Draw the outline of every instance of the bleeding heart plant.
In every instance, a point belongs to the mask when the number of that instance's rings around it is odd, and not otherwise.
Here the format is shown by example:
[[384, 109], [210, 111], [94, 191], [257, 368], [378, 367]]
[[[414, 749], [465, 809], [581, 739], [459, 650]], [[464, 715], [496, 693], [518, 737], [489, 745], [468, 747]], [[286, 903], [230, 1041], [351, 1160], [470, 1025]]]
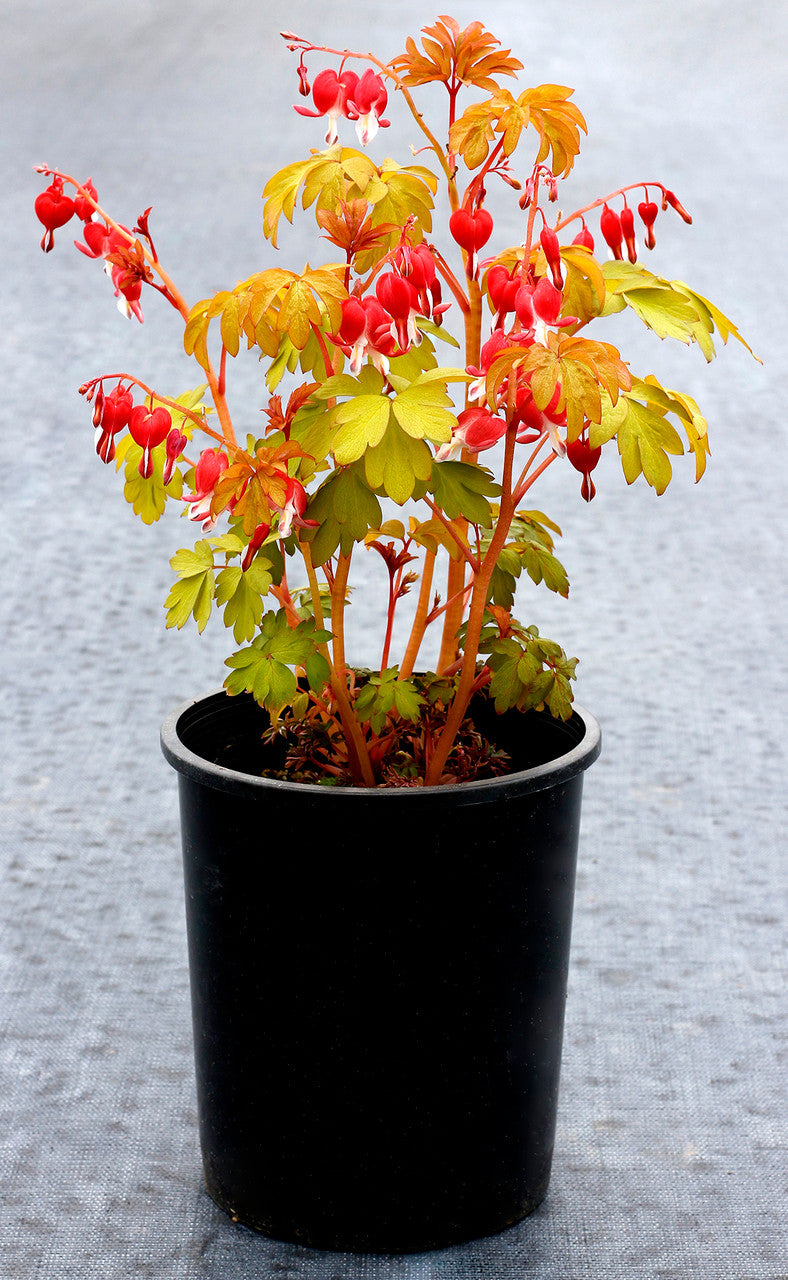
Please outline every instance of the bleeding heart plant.
[[[709, 454], [705, 420], [693, 398], [632, 373], [616, 347], [584, 332], [593, 323], [629, 307], [657, 336], [697, 344], [708, 361], [716, 354], [711, 335], [744, 341], [728, 317], [687, 285], [653, 273], [639, 262], [638, 227], [652, 250], [658, 215], [670, 209], [692, 222], [673, 192], [656, 180], [632, 182], [569, 214], [551, 213], [587, 126], [567, 87], [549, 84], [514, 94], [499, 83], [523, 68], [478, 21], [465, 27], [444, 16], [389, 62], [281, 33], [298, 60], [296, 90], [314, 106], [295, 106], [300, 115], [327, 118], [326, 148], [285, 166], [264, 188], [263, 232], [275, 248], [281, 219], [314, 204], [317, 225], [342, 260], [299, 271], [271, 267], [190, 307], [161, 263], [149, 229], [149, 208], [131, 229], [102, 209], [94, 185], [41, 165], [50, 183], [34, 202], [46, 252], [67, 221], [82, 220], [82, 254], [103, 261], [122, 312], [141, 321], [143, 289], [157, 290], [183, 317], [185, 349], [204, 371], [201, 385], [176, 397], [163, 396], [129, 373], [93, 377], [79, 389], [93, 406], [97, 454], [125, 473], [125, 496], [144, 523], [159, 519], [169, 501], [206, 534], [170, 562], [177, 578], [165, 603], [168, 628], [195, 621], [201, 633], [216, 608], [241, 647], [229, 657], [228, 693], [251, 692], [291, 742], [290, 777], [365, 786], [442, 784], [506, 768], [467, 720], [473, 695], [489, 696], [497, 710], [546, 708], [558, 718], [570, 716], [576, 660], [511, 614], [519, 576], [566, 596], [568, 577], [553, 552], [557, 525], [522, 503], [539, 477], [556, 462], [581, 481], [581, 497], [595, 497], [591, 473], [614, 439], [628, 483], [641, 476], [660, 494], [672, 478], [670, 455], [692, 454], [700, 480]], [[352, 671], [344, 656], [351, 561], [358, 547], [377, 551], [389, 578], [379, 672]], [[265, 431], [238, 438], [224, 395], [228, 360], [238, 356], [242, 342], [266, 362]], [[363, 146], [376, 138], [392, 90], [407, 104], [433, 165], [374, 160], [339, 137], [347, 121]], [[521, 229], [516, 245], [497, 245], [487, 191], [497, 182], [519, 202]], [[439, 139], [410, 92], [434, 81], [448, 94], [448, 132]], [[401, 599], [418, 587], [405, 651], [391, 663], [393, 625]], [[436, 673], [414, 675], [425, 632], [441, 627]], [[449, 200], [444, 237], [432, 232], [436, 193], [442, 181]], [[598, 260], [587, 219], [597, 210], [606, 256]], [[461, 348], [460, 361], [443, 365], [436, 354], [442, 344]], [[408, 508], [408, 524], [383, 510], [385, 501]], [[533, 137], [536, 154], [520, 163], [519, 150]], [[309, 80], [315, 56], [332, 60]], [[483, 94], [459, 112], [460, 94]], [[497, 473], [478, 460], [497, 456]]]

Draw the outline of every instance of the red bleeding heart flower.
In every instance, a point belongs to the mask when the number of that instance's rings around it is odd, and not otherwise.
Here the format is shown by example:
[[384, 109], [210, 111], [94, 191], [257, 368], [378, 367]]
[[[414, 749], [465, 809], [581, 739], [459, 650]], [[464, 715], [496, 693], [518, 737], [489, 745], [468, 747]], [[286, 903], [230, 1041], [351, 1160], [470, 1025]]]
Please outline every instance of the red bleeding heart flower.
[[332, 69], [325, 69], [316, 75], [312, 88], [312, 95], [316, 110], [297, 105], [293, 108], [301, 115], [315, 118], [328, 115], [329, 125], [325, 140], [330, 146], [338, 140], [337, 122], [339, 118], [347, 115], [347, 103], [355, 92], [359, 79], [355, 72], [346, 69], [339, 75]]
[[515, 302], [520, 286], [520, 280], [519, 275], [512, 277], [506, 267], [501, 264], [495, 264], [489, 271], [486, 282], [489, 296], [494, 308], [501, 318], [515, 309]]
[[594, 238], [584, 221], [582, 227], [573, 240], [572, 244], [580, 245], [588, 249], [592, 252], [594, 251]]
[[506, 433], [507, 425], [505, 420], [495, 416], [485, 407], [475, 406], [463, 410], [458, 416], [457, 426], [452, 433], [451, 439], [437, 451], [436, 460], [442, 462], [464, 446], [472, 452], [476, 453], [490, 448]]
[[195, 468], [194, 485], [194, 493], [183, 500], [190, 506], [189, 519], [202, 522], [203, 531], [212, 530], [216, 522], [211, 513], [211, 507], [215, 486], [221, 474], [229, 465], [227, 454], [214, 448], [207, 448], [202, 452]]
[[82, 222], [87, 223], [93, 218], [95, 211], [93, 206], [87, 196], [89, 195], [94, 201], [97, 200], [97, 191], [92, 181], [89, 177], [83, 185], [83, 189], [86, 194], [77, 194], [74, 199], [75, 212]]
[[348, 96], [345, 115], [356, 121], [356, 132], [360, 142], [365, 146], [376, 134], [380, 127], [389, 127], [390, 121], [381, 118], [388, 102], [388, 94], [382, 77], [368, 68], [358, 80], [356, 87]]
[[601, 447], [592, 448], [587, 439], [581, 436], [577, 439], [566, 444], [566, 455], [573, 467], [582, 474], [581, 495], [585, 501], [590, 502], [595, 495], [596, 490], [590, 474], [597, 465], [601, 455]]
[[420, 344], [421, 338], [415, 323], [415, 315], [420, 314], [418, 293], [406, 278], [394, 272], [388, 272], [378, 277], [376, 284], [376, 295], [379, 302], [393, 320], [397, 341], [402, 352], [409, 350], [410, 346]]
[[152, 410], [141, 404], [132, 410], [128, 424], [130, 435], [143, 450], [138, 469], [142, 478], [149, 478], [153, 473], [152, 449], [163, 442], [172, 426], [171, 414], [163, 405]]
[[653, 227], [655, 221], [658, 215], [658, 205], [652, 201], [644, 201], [638, 204], [638, 212], [645, 228], [645, 241], [646, 245], [650, 250], [655, 247], [655, 237]]
[[554, 230], [546, 225], [543, 225], [540, 235], [540, 243], [545, 255], [555, 287], [560, 290], [563, 286], [563, 281], [561, 265], [560, 246], [558, 237]]
[[133, 407], [133, 400], [131, 392], [118, 383], [115, 388], [105, 396], [99, 387], [94, 408], [93, 422], [96, 429], [95, 436], [96, 451], [103, 462], [108, 463], [115, 458], [115, 446], [114, 437], [128, 426]]
[[467, 271], [469, 276], [475, 277], [478, 266], [477, 252], [489, 241], [494, 226], [492, 217], [486, 209], [480, 208], [473, 212], [465, 208], [459, 208], [452, 214], [449, 223], [450, 232], [453, 238], [468, 255]]
[[163, 482], [165, 486], [169, 484], [174, 471], [175, 463], [187, 445], [187, 437], [185, 433], [176, 428], [172, 428], [166, 438], [166, 446], [165, 462], [163, 472]]
[[54, 231], [67, 223], [75, 215], [75, 205], [74, 200], [63, 194], [63, 180], [56, 177], [48, 187], [35, 198], [34, 207], [37, 218], [46, 229], [45, 233], [40, 243], [43, 251], [48, 252], [54, 247]]

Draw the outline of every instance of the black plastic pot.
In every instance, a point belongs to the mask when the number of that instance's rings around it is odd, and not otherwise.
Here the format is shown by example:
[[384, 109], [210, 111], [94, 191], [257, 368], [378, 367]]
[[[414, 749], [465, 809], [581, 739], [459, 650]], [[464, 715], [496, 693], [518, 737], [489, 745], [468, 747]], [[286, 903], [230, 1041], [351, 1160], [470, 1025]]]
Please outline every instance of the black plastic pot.
[[566, 724], [536, 713], [490, 716], [488, 734], [511, 752], [519, 771], [503, 778], [451, 787], [393, 790], [327, 788], [251, 776], [272, 763], [259, 739], [266, 717], [251, 699], [217, 693], [175, 710], [162, 727], [162, 750], [179, 775], [200, 1132], [208, 1192], [233, 1218], [274, 1238], [333, 1250], [403, 1252], [436, 1248], [500, 1231], [535, 1210], [547, 1190], [554, 1139], [583, 772], [600, 753], [600, 727], [581, 709]]

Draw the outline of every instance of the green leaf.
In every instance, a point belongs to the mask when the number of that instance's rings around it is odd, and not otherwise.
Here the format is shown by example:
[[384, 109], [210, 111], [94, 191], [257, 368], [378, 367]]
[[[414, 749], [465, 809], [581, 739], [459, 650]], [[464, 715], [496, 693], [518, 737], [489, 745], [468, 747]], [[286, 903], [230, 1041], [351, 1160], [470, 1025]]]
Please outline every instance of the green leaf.
[[546, 708], [557, 718], [565, 720], [571, 715], [572, 694], [570, 682], [575, 678], [576, 658], [568, 658], [558, 644], [540, 636], [537, 627], [530, 627], [508, 636], [492, 640], [487, 665], [492, 673], [490, 691], [497, 713], [516, 707], [520, 711]]
[[290, 705], [298, 692], [298, 681], [292, 667], [297, 666], [305, 670], [312, 688], [319, 689], [330, 679], [330, 666], [318, 648], [332, 637], [330, 632], [317, 629], [313, 618], [304, 619], [296, 628], [291, 628], [284, 610], [265, 613], [260, 631], [250, 646], [232, 655], [225, 662], [232, 672], [225, 681], [225, 687], [231, 695], [249, 691], [258, 703], [271, 713], [272, 719], [276, 720], [285, 706]]
[[[490, 601], [508, 610], [513, 606], [516, 581], [524, 569], [536, 585], [542, 582], [551, 590], [564, 597], [568, 597], [569, 583], [565, 568], [553, 554], [553, 540], [550, 532], [561, 533], [560, 528], [539, 511], [519, 511], [512, 522], [509, 539], [500, 553], [491, 580]], [[483, 549], [489, 546], [489, 536], [482, 541]]]
[[216, 583], [216, 602], [219, 607], [224, 607], [224, 622], [227, 627], [232, 626], [235, 640], [239, 643], [251, 639], [262, 617], [263, 609], [263, 596], [267, 594], [272, 582], [271, 565], [264, 557], [257, 554], [245, 572], [240, 566], [228, 566], [219, 572]]
[[370, 722], [374, 733], [381, 734], [390, 715], [395, 714], [403, 719], [413, 722], [419, 720], [420, 710], [427, 700], [418, 690], [414, 681], [410, 679], [399, 680], [397, 668], [393, 667], [368, 678], [355, 699], [354, 710], [362, 722]]
[[339, 428], [334, 436], [333, 451], [335, 459], [340, 466], [354, 462], [363, 456], [368, 448], [378, 445], [385, 434], [391, 415], [391, 402], [386, 395], [358, 395], [338, 406], [333, 412], [333, 417]]
[[458, 461], [451, 460], [433, 465], [429, 486], [437, 505], [450, 520], [464, 518], [475, 524], [488, 528], [492, 522], [492, 511], [488, 498], [501, 495], [501, 487], [495, 481], [492, 473], [485, 468]]
[[350, 554], [354, 544], [363, 541], [369, 529], [379, 527], [382, 522], [382, 511], [379, 501], [366, 482], [363, 470], [357, 465], [333, 471], [310, 499], [305, 518], [319, 522], [316, 530], [302, 529], [301, 537], [310, 543], [312, 559], [316, 565], [322, 565], [339, 548], [343, 554]]

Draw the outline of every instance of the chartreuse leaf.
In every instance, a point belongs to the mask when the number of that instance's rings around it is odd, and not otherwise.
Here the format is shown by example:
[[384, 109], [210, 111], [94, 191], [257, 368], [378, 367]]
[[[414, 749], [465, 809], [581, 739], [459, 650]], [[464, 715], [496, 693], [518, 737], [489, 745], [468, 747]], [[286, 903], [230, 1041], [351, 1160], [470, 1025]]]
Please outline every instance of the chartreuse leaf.
[[418, 481], [428, 481], [433, 467], [432, 453], [422, 439], [415, 439], [401, 428], [397, 421], [390, 423], [381, 442], [367, 451], [364, 460], [366, 477], [371, 488], [382, 491], [395, 502], [402, 505], [412, 497]]
[[706, 432], [706, 422], [692, 397], [663, 388], [653, 376], [643, 379], [633, 378], [631, 390], [621, 394], [615, 407], [604, 397], [600, 422], [590, 424], [589, 443], [596, 448], [616, 436], [625, 477], [630, 484], [641, 474], [660, 495], [672, 479], [672, 469], [668, 455], [682, 455], [685, 450], [679, 434], [665, 415], [672, 413], [686, 434], [690, 450], [696, 458], [696, 481], [703, 474], [709, 450]]
[[354, 544], [362, 542], [370, 528], [378, 528], [382, 521], [382, 511], [379, 501], [368, 485], [362, 468], [358, 464], [333, 471], [310, 499], [306, 514], [307, 519], [317, 521], [318, 526], [314, 531], [308, 528], [300, 530], [302, 539], [309, 542], [313, 563], [320, 566], [339, 548], [343, 555], [350, 554]]
[[437, 505], [450, 520], [465, 518], [474, 524], [489, 527], [492, 522], [492, 509], [488, 498], [500, 496], [501, 490], [490, 471], [480, 466], [451, 460], [433, 465], [429, 486]]
[[230, 656], [225, 662], [231, 669], [224, 686], [231, 695], [249, 691], [258, 703], [269, 711], [273, 719], [277, 719], [283, 708], [291, 704], [299, 689], [297, 677], [292, 667], [304, 669], [311, 688], [319, 691], [330, 678], [330, 665], [320, 649], [331, 637], [331, 633], [317, 628], [313, 618], [304, 619], [295, 629], [290, 626], [285, 610], [267, 612], [263, 617], [260, 631], [250, 646]]
[[537, 627], [523, 628], [516, 626], [509, 635], [489, 640], [485, 646], [488, 652], [487, 665], [492, 673], [490, 692], [499, 713], [515, 707], [521, 711], [546, 708], [556, 717], [566, 721], [572, 714], [572, 693], [570, 681], [575, 678], [576, 658], [568, 658], [557, 643], [540, 636]]
[[680, 281], [669, 281], [650, 272], [639, 264], [622, 261], [608, 261], [601, 266], [608, 292], [602, 315], [628, 307], [662, 339], [669, 337], [687, 344], [695, 342], [700, 346], [707, 361], [714, 359], [715, 351], [711, 336], [716, 328], [724, 345], [732, 335], [758, 360], [731, 320], [712, 303]]
[[383, 730], [389, 715], [394, 714], [405, 720], [413, 722], [418, 720], [421, 708], [427, 700], [418, 691], [414, 681], [410, 679], [398, 680], [398, 669], [394, 667], [385, 670], [379, 674], [370, 676], [361, 689], [355, 701], [354, 708], [361, 722], [369, 721], [374, 732], [379, 735]]
[[168, 595], [164, 605], [167, 610], [166, 627], [181, 629], [192, 615], [201, 634], [210, 616], [215, 591], [214, 554], [208, 540], [200, 539], [192, 549], [181, 549], [171, 558], [170, 563], [178, 578]]

